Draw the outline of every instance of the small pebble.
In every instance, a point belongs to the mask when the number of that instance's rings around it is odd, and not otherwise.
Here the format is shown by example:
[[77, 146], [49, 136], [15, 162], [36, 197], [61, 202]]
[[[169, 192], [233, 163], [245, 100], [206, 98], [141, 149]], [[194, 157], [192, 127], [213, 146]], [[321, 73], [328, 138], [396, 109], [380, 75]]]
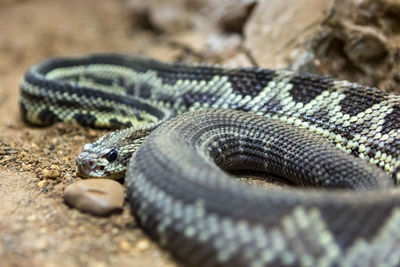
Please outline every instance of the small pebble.
[[46, 239], [42, 238], [35, 240], [34, 247], [38, 250], [42, 250], [47, 248], [48, 246], [48, 241]]
[[42, 180], [38, 182], [37, 185], [40, 189], [41, 188], [45, 187], [48, 183], [48, 181], [46, 180]]
[[31, 143], [31, 148], [35, 150], [39, 150], [41, 148], [35, 143]]
[[78, 181], [68, 186], [67, 187], [64, 192], [64, 198], [65, 202], [78, 210], [99, 216], [107, 216], [116, 211], [121, 211], [124, 200], [124, 191], [123, 186], [114, 180], [104, 179], [87, 179]]
[[88, 134], [90, 137], [96, 137], [97, 136], [97, 132], [95, 130], [91, 129], [89, 129]]
[[106, 263], [97, 261], [92, 261], [94, 262], [90, 262], [88, 266], [89, 267], [107, 267], [108, 265]]
[[139, 251], [140, 252], [142, 252], [149, 249], [150, 247], [150, 242], [147, 240], [143, 239], [139, 241], [136, 244], [135, 249]]
[[27, 164], [25, 165], [24, 165], [21, 167], [23, 171], [27, 171], [31, 169], [32, 167], [32, 165], [31, 164]]
[[35, 221], [37, 218], [38, 217], [34, 214], [30, 215], [27, 217], [28, 222], [29, 221]]
[[60, 176], [60, 174], [61, 174], [58, 166], [56, 165], [51, 165], [49, 169], [46, 169], [42, 171], [42, 174], [44, 178], [49, 179], [54, 179]]
[[85, 140], [84, 136], [74, 136], [73, 139], [75, 141], [83, 142]]
[[66, 182], [68, 183], [66, 184], [71, 184], [72, 183], [74, 179], [72, 175], [68, 173], [64, 176], [65, 183]]
[[118, 244], [119, 248], [123, 251], [128, 251], [132, 249], [132, 247], [130, 243], [126, 240], [121, 240]]
[[47, 170], [43, 170], [42, 174], [44, 178], [50, 179], [54, 179], [60, 176], [60, 172], [57, 170], [51, 170], [45, 169]]

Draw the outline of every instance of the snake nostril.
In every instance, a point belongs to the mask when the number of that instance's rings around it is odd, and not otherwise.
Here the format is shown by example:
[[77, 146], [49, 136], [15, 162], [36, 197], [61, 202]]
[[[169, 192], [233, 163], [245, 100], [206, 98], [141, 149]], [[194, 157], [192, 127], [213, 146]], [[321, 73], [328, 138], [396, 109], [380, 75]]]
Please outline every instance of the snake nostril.
[[104, 166], [100, 166], [99, 168], [102, 172], [103, 171], [105, 167]]
[[93, 167], [95, 164], [96, 163], [92, 160], [88, 160], [90, 161], [88, 162], [90, 167]]

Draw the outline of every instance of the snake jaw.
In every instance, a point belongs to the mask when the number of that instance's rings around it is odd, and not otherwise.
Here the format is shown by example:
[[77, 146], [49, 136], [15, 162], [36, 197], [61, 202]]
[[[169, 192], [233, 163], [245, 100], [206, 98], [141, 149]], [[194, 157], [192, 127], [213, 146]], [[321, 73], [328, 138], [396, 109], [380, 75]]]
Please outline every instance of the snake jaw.
[[107, 176], [105, 170], [108, 163], [104, 158], [99, 158], [96, 154], [84, 151], [77, 157], [76, 163], [77, 165], [77, 174], [82, 177], [87, 178], [91, 177], [96, 178], [103, 178]]

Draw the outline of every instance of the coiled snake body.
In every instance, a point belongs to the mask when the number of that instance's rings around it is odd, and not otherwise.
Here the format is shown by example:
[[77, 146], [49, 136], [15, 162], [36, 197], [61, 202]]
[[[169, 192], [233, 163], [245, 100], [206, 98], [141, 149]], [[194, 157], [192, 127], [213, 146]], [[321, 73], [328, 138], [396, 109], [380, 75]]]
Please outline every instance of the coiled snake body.
[[[156, 239], [187, 264], [201, 266], [273, 266], [282, 265], [305, 266], [400, 266], [400, 193], [394, 186], [400, 179], [400, 98], [377, 89], [326, 77], [252, 68], [234, 69], [218, 66], [171, 64], [124, 55], [105, 54], [84, 57], [51, 59], [33, 66], [22, 79], [20, 103], [23, 116], [28, 122], [39, 125], [47, 125], [60, 121], [76, 121], [83, 125], [102, 128], [129, 128], [111, 133], [92, 144], [86, 144], [77, 160], [78, 172], [81, 176], [118, 178], [124, 175], [129, 203], [142, 226]], [[293, 183], [311, 187], [320, 186], [337, 190], [315, 189], [289, 189], [259, 188], [236, 180], [228, 173], [235, 170], [263, 171], [281, 176]]]

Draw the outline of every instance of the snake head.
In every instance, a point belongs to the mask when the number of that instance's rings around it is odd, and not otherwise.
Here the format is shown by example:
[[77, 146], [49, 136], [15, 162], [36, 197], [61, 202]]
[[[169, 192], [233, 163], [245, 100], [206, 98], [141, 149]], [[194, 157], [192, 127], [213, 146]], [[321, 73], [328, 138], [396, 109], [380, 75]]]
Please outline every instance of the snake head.
[[137, 150], [144, 139], [149, 133], [148, 131], [136, 130], [129, 128], [127, 129], [113, 132], [102, 137], [98, 140], [96, 142], [84, 145], [81, 154], [79, 154], [76, 160], [77, 168], [77, 175], [78, 175], [84, 178], [101, 178], [118, 179], [123, 178], [129, 161], [133, 153]]

